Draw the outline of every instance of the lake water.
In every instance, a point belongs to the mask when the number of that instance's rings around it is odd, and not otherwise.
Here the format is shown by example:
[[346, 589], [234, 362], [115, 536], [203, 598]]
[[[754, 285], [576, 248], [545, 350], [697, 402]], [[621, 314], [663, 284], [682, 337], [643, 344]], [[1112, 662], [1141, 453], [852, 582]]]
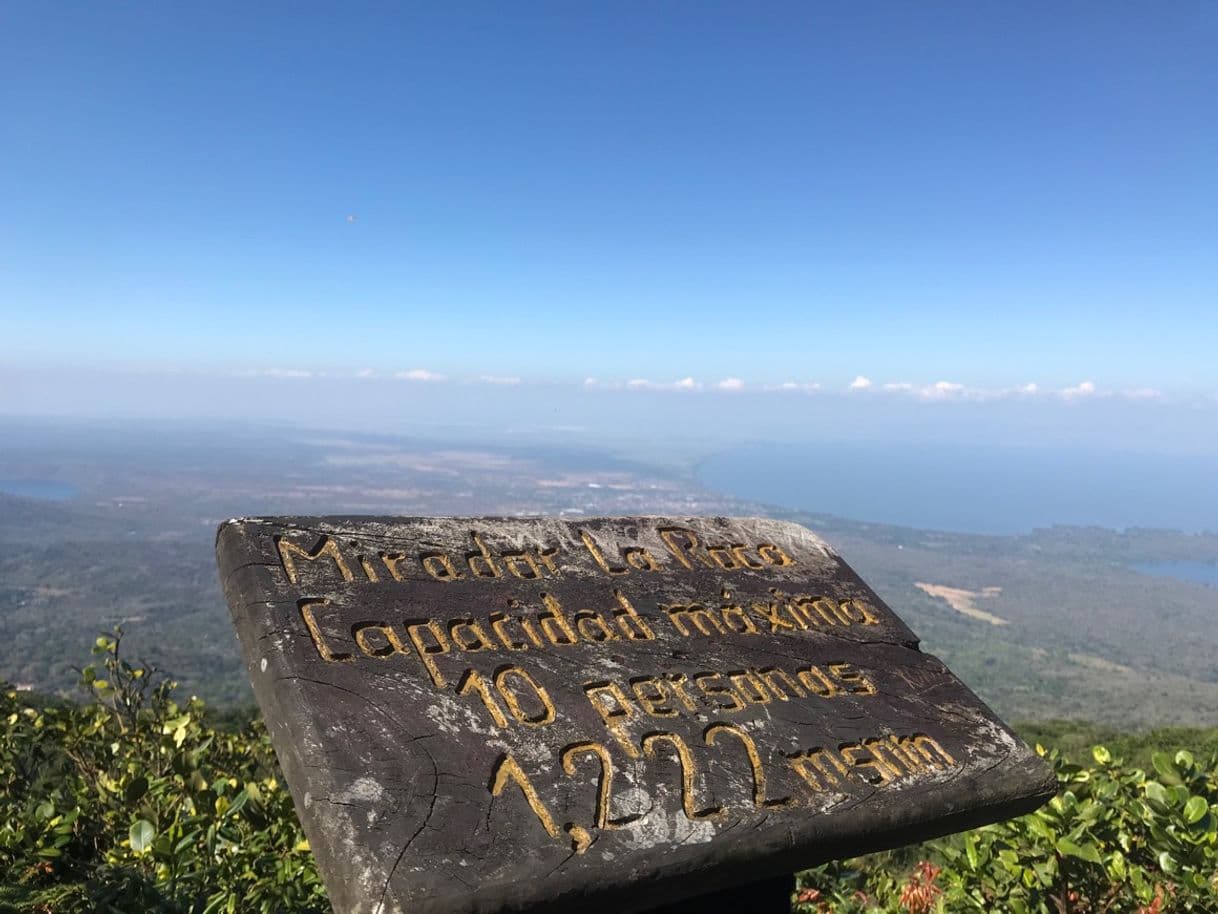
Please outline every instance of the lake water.
[[1145, 574], [1170, 577], [1194, 583], [1199, 583], [1214, 588], [1218, 588], [1218, 564], [1186, 561], [1164, 561], [1160, 562], [1138, 563], [1129, 566], [1134, 570]]
[[65, 501], [76, 497], [78, 491], [75, 487], [65, 483], [42, 480], [10, 480], [0, 479], [0, 493], [41, 500], [54, 501]]
[[791, 509], [833, 514], [852, 519], [962, 532], [1007, 534], [1060, 524], [1115, 528], [1150, 527], [1198, 531], [1218, 531], [1218, 459], [1035, 449], [834, 442], [804, 445], [750, 445], [715, 454], [697, 468], [701, 482], [722, 492]]

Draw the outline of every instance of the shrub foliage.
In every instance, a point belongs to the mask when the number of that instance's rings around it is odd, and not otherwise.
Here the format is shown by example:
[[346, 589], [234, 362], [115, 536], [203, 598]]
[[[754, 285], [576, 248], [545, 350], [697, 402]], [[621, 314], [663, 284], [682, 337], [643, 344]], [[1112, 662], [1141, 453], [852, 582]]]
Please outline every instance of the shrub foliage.
[[131, 665], [121, 655], [121, 633], [99, 638], [94, 649], [99, 661], [81, 670], [81, 685], [91, 696], [87, 703], [44, 707], [23, 705], [20, 692], [5, 691], [0, 709], [0, 879], [0, 911], [107, 912], [161, 911], [188, 914], [228, 912], [329, 912], [329, 907], [263, 727], [258, 722], [232, 731], [207, 726], [197, 698], [180, 705], [173, 698], [174, 684], [148, 667]]
[[1170, 912], [1218, 912], [1218, 760], [1199, 763], [1188, 750], [1153, 754], [1153, 772], [1127, 766], [1102, 745], [1091, 748], [1092, 765], [1082, 767], [1038, 746], [1055, 768], [1059, 783], [1059, 795], [1033, 814], [897, 852], [830, 864], [801, 873], [797, 906], [806, 912], [931, 914], [954, 912], [1030, 914], [1166, 914]]
[[[24, 694], [5, 689], [0, 702], [0, 912], [169, 912], [173, 914], [320, 914], [330, 910], [263, 726], [257, 721], [235, 727], [213, 726], [196, 698], [181, 704], [174, 697], [175, 685], [148, 666], [131, 665], [121, 654], [121, 632], [97, 639], [94, 662], [79, 672], [87, 702], [34, 704]], [[1088, 766], [1072, 764], [1055, 752], [1045, 753], [1058, 772], [1060, 795], [1035, 814], [899, 851], [828, 864], [799, 874], [795, 908], [804, 914], [1007, 912], [1014, 914], [1158, 914], [1218, 911], [1218, 759], [1197, 760], [1190, 752], [1156, 753], [1148, 770], [1126, 764], [1103, 746], [1094, 746]]]

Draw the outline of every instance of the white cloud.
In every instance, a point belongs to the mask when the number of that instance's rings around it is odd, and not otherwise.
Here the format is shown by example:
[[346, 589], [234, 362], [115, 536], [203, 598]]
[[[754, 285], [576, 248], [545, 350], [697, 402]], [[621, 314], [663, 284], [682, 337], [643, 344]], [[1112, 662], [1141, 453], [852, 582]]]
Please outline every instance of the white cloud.
[[[638, 378], [627, 381], [625, 385], [628, 389], [639, 390], [672, 391], [692, 391], [702, 389], [702, 384], [691, 377], [687, 377], [671, 382], [657, 382], [646, 379]], [[618, 383], [611, 386], [620, 386]]]
[[374, 377], [376, 373], [374, 369], [366, 368], [357, 372], [356, 377], [363, 379], [366, 379]]
[[1095, 384], [1090, 381], [1084, 381], [1076, 386], [1065, 388], [1059, 392], [1063, 397], [1069, 399], [1092, 396], [1096, 393], [1097, 389]]
[[[487, 384], [509, 386], [517, 385], [521, 383], [521, 378], [513, 376], [498, 376], [484, 375], [478, 378], [479, 382]], [[595, 379], [587, 379], [591, 382]]]
[[962, 394], [966, 391], [964, 385], [959, 383], [946, 381], [939, 381], [931, 385], [921, 388], [918, 393], [923, 399], [942, 399], [957, 396]]
[[399, 380], [417, 381], [424, 382], [437, 382], [445, 380], [445, 376], [422, 368], [418, 368], [395, 373], [394, 377]]
[[261, 372], [265, 376], [280, 379], [305, 379], [314, 377], [315, 373], [309, 370], [293, 369], [272, 368], [266, 369]]
[[[1117, 390], [1101, 390], [1093, 381], [1084, 381], [1064, 388], [1046, 387], [1034, 382], [1005, 387], [975, 387], [949, 380], [941, 380], [931, 383], [912, 383], [904, 381], [878, 382], [859, 374], [845, 389], [837, 388], [838, 392], [848, 393], [869, 391], [930, 401], [989, 402], [1017, 399], [1077, 400], [1088, 398], [1121, 398], [1138, 401], [1169, 400], [1170, 396], [1155, 388], [1146, 387]], [[607, 390], [674, 391], [712, 391], [735, 392], [751, 389], [788, 393], [821, 391], [822, 384], [789, 380], [752, 389], [742, 378], [728, 377], [716, 382], [703, 383], [690, 376], [672, 381], [656, 381], [645, 378], [605, 381], [590, 376], [583, 380], [583, 387]], [[516, 379], [494, 379], [484, 375], [480, 380], [489, 383], [516, 383]]]
[[767, 385], [763, 388], [768, 391], [776, 391], [795, 392], [799, 391], [810, 392], [821, 390], [821, 385], [816, 382], [797, 382], [792, 380], [788, 380], [776, 385]]

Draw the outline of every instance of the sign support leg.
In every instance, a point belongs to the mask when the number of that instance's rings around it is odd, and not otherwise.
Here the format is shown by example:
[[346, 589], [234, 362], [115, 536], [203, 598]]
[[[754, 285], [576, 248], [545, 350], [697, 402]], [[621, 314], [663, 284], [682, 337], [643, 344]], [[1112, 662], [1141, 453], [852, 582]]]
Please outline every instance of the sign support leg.
[[683, 901], [649, 910], [647, 914], [747, 914], [789, 914], [796, 879], [793, 874], [737, 886], [687, 899]]

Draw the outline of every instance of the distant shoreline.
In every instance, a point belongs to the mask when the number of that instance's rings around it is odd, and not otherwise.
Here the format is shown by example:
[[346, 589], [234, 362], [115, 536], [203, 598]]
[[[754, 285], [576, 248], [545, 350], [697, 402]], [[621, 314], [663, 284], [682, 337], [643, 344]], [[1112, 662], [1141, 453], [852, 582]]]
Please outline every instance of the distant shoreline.
[[1096, 527], [1114, 531], [1153, 529], [1193, 534], [1218, 532], [1218, 490], [1212, 484], [1212, 457], [1095, 453], [1057, 448], [967, 447], [944, 444], [900, 446], [873, 442], [749, 445], [719, 451], [696, 463], [692, 472], [700, 485], [724, 495], [792, 510], [861, 519], [878, 524], [979, 535], [1020, 535], [1054, 527]]

